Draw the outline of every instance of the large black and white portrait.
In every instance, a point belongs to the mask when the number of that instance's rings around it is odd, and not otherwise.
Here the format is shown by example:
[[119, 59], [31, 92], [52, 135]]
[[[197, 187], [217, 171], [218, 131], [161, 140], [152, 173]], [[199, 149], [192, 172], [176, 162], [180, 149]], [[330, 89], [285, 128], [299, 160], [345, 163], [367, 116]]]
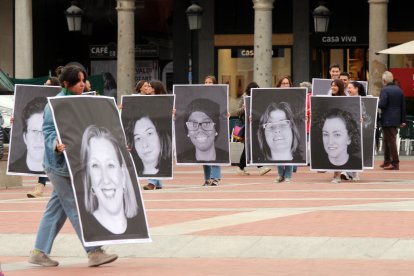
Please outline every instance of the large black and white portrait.
[[47, 97], [51, 97], [55, 96], [60, 92], [61, 88], [52, 86], [28, 85], [21, 85], [17, 84], [14, 91], [15, 95], [14, 105], [13, 120], [9, 152], [8, 167], [7, 174], [22, 175], [33, 175], [46, 176], [42, 165], [44, 154], [44, 140], [42, 127], [43, 123], [43, 115], [45, 106], [47, 103]]
[[252, 119], [251, 126], [251, 154], [252, 164], [271, 164], [302, 165], [306, 164], [306, 92], [306, 88], [253, 88], [251, 94], [251, 115]]
[[310, 133], [311, 155], [311, 170], [317, 170], [336, 171], [340, 170], [353, 171], [361, 171], [363, 167], [362, 157], [361, 112], [361, 97], [357, 96], [352, 97], [344, 96], [311, 96], [311, 128]]
[[171, 179], [173, 174], [172, 169], [173, 156], [172, 151], [172, 115], [174, 100], [174, 95], [160, 95], [144, 96], [132, 95], [132, 96], [122, 96], [122, 109], [121, 116], [127, 140], [127, 144], [132, 155], [136, 168], [139, 177], [157, 179], [167, 178]]
[[251, 128], [250, 117], [251, 111], [250, 113], [251, 100], [251, 96], [246, 96], [244, 97], [245, 115], [245, 137], [244, 141], [245, 151], [246, 164], [247, 166], [251, 164], [251, 148], [250, 143], [251, 145], [250, 136]]
[[150, 240], [146, 221], [146, 217], [134, 164], [126, 145], [126, 141], [119, 114], [113, 97], [79, 96], [67, 96], [63, 97], [48, 98], [57, 130], [58, 137], [66, 147], [64, 153], [68, 165], [80, 218], [83, 243], [87, 246], [121, 243], [145, 242]]
[[376, 123], [378, 108], [378, 97], [361, 97], [362, 126], [363, 148], [363, 165], [364, 169], [374, 169], [374, 151]]
[[173, 90], [176, 96], [175, 101], [176, 116], [175, 123], [175, 144], [177, 164], [217, 164], [230, 165], [230, 160], [229, 152], [230, 144], [229, 134], [228, 103], [228, 85], [174, 85]]

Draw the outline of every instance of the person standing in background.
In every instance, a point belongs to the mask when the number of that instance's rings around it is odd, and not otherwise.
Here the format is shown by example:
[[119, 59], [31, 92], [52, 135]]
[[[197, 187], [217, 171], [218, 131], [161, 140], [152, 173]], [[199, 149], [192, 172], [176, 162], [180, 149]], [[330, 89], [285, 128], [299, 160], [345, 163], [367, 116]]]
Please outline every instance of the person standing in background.
[[[246, 96], [250, 96], [251, 90], [251, 89], [255, 88], [259, 88], [258, 84], [255, 82], [250, 82], [247, 86], [243, 95], [240, 100], [239, 105], [239, 109], [237, 110], [237, 114], [240, 119], [243, 123], [245, 125], [249, 123], [249, 118], [245, 118], [245, 112], [244, 97]], [[245, 170], [246, 164], [246, 150], [244, 146], [241, 154], [238, 167], [236, 171], [239, 175], [251, 175]], [[267, 167], [258, 166], [258, 168], [262, 168], [260, 170], [260, 175], [264, 175], [271, 171], [271, 169]]]
[[397, 144], [396, 137], [398, 133], [398, 128], [405, 127], [406, 123], [406, 106], [403, 92], [400, 87], [394, 84], [394, 78], [392, 73], [388, 71], [385, 71], [382, 76], [383, 87], [380, 92], [379, 102], [378, 106], [381, 111], [380, 116], [381, 125], [383, 133], [384, 153], [384, 162], [379, 166], [385, 170], [399, 170], [399, 154], [397, 148]]
[[[46, 183], [50, 180], [46, 177], [39, 177], [38, 179], [38, 183], [35, 187], [31, 192], [27, 193], [27, 197], [30, 198], [34, 198], [41, 197], [43, 194]], [[58, 78], [56, 77], [49, 77], [47, 81], [46, 81], [44, 85], [55, 86], [60, 86], [60, 83]]]
[[350, 76], [349, 73], [345, 72], [341, 72], [339, 78], [344, 84], [344, 91], [345, 95], [349, 96], [348, 89], [348, 85], [350, 80]]

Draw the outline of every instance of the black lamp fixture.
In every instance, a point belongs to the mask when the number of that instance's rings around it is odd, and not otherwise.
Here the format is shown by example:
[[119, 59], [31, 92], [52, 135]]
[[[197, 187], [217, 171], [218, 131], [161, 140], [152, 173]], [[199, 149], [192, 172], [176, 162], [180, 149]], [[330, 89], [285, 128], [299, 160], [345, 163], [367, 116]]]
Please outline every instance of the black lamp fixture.
[[202, 21], [202, 17], [203, 9], [195, 2], [197, 1], [192, 1], [192, 4], [187, 8], [186, 13], [188, 19], [189, 27], [190, 30], [196, 30], [201, 29]]
[[81, 31], [83, 10], [77, 6], [77, 1], [72, 1], [70, 6], [65, 12], [66, 17], [69, 31]]
[[326, 33], [328, 29], [329, 21], [331, 13], [329, 9], [325, 6], [324, 7], [324, 2], [319, 2], [319, 6], [317, 7], [313, 10], [314, 26], [315, 33]]

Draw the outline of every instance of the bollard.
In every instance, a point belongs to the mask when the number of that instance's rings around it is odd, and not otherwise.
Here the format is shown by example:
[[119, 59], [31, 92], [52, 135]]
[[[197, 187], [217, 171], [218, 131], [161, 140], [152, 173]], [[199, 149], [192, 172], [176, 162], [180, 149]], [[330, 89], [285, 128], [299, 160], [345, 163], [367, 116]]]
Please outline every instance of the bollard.
[[19, 176], [6, 175], [7, 169], [7, 162], [8, 158], [9, 144], [4, 144], [4, 155], [2, 159], [0, 159], [0, 188], [18, 187], [22, 187], [22, 178], [23, 177]]

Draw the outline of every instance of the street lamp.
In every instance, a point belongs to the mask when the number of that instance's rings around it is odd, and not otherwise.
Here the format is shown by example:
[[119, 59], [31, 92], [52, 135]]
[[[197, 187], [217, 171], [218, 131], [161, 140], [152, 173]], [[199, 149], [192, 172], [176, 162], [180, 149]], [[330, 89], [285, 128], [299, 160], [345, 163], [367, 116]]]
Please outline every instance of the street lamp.
[[78, 1], [73, 1], [72, 0], [71, 5], [65, 12], [66, 17], [69, 31], [81, 31], [81, 27], [83, 10], [76, 6], [77, 2]]
[[192, 84], [192, 69], [193, 41], [193, 37], [192, 33], [193, 29], [195, 31], [201, 29], [202, 21], [202, 17], [203, 9], [193, 0], [191, 5], [187, 8], [186, 13], [188, 21], [190, 32], [190, 50], [189, 54], [188, 71], [188, 80], [189, 84]]
[[313, 12], [314, 23], [314, 27], [315, 33], [326, 33], [328, 28], [330, 16], [331, 14], [330, 10], [325, 6], [323, 2], [320, 2], [318, 7], [315, 8]]

